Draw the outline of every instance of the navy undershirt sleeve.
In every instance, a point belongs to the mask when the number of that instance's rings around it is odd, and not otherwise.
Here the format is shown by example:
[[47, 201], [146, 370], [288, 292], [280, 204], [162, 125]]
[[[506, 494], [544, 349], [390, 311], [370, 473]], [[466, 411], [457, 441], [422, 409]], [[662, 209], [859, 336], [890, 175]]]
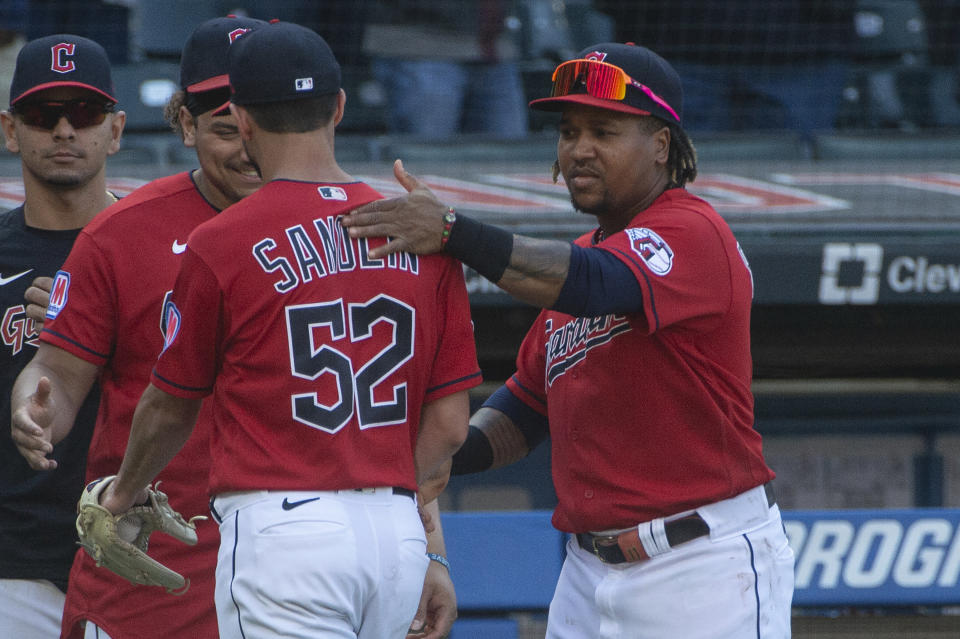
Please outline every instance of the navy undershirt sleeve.
[[641, 288], [630, 268], [607, 250], [587, 248], [573, 244], [570, 257], [570, 266], [567, 277], [559, 295], [551, 309], [577, 317], [594, 317], [611, 314], [640, 313], [643, 309], [643, 304]]
[[548, 421], [546, 417], [533, 409], [519, 399], [504, 384], [484, 402], [483, 406], [495, 409], [505, 414], [514, 423], [524, 436], [530, 451], [546, 439], [549, 433]]

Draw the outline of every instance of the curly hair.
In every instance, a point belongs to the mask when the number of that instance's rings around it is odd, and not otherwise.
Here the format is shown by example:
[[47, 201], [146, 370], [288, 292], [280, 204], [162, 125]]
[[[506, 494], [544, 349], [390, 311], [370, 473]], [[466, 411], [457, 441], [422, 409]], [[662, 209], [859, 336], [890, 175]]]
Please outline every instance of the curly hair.
[[183, 132], [179, 117], [180, 107], [185, 105], [186, 97], [185, 91], [181, 89], [175, 92], [170, 98], [164, 108], [163, 113], [164, 120], [167, 122], [173, 131], [182, 137]]

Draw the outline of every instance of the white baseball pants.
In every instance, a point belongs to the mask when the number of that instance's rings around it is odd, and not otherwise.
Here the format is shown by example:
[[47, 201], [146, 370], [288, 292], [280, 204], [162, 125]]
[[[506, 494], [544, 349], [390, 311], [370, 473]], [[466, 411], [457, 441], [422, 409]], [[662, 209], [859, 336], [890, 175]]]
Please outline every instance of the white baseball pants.
[[221, 542], [216, 575], [216, 606], [221, 639], [265, 639], [269, 637], [360, 639], [403, 639], [416, 612], [428, 563], [425, 535], [413, 498], [393, 493], [391, 488], [302, 492], [270, 491], [235, 493], [217, 496], [211, 506], [220, 523]]
[[571, 538], [548, 616], [547, 639], [789, 639], [791, 614], [794, 557], [783, 528], [779, 507], [767, 505], [762, 486], [738, 496], [696, 510], [710, 524], [711, 534], [677, 546], [644, 561], [606, 565]]

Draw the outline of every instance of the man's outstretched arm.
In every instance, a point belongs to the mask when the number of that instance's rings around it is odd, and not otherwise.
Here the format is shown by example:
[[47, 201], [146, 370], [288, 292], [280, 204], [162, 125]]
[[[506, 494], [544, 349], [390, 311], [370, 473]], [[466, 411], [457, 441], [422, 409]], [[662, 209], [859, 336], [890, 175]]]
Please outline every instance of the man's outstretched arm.
[[36, 354], [18, 376], [11, 394], [11, 436], [18, 450], [34, 470], [51, 470], [57, 468], [57, 462], [47, 456], [53, 451], [53, 445], [64, 439], [73, 427], [77, 414], [99, 373], [99, 367], [83, 360], [60, 348], [46, 343], [41, 343]]
[[[475, 251], [484, 255], [488, 266], [462, 261], [517, 298], [542, 308], [549, 308], [559, 295], [565, 281], [570, 259], [570, 244], [562, 241], [536, 239], [514, 235], [497, 227], [485, 225], [478, 237], [473, 235], [478, 222], [462, 217], [455, 223], [461, 225], [450, 241], [454, 243], [447, 251], [455, 257], [460, 257], [453, 249], [460, 243], [472, 245]], [[376, 258], [402, 251], [421, 254], [440, 252], [444, 248], [445, 217], [451, 212], [420, 180], [405, 171], [401, 161], [397, 160], [394, 165], [394, 176], [408, 192], [404, 197], [378, 200], [359, 208], [342, 218], [341, 223], [349, 229], [350, 237], [367, 237], [386, 236], [391, 238], [389, 242], [370, 251], [370, 258]]]
[[399, 159], [394, 164], [395, 178], [409, 192], [398, 198], [376, 200], [353, 211], [340, 220], [352, 237], [387, 236], [390, 241], [369, 251], [371, 259], [402, 251], [423, 254], [443, 252], [456, 258], [517, 299], [536, 307], [555, 310], [579, 317], [593, 317], [607, 314], [636, 313], [642, 310], [642, 291], [629, 267], [608, 251], [582, 247], [567, 242], [526, 237], [455, 213], [440, 201], [428, 187], [404, 170]]

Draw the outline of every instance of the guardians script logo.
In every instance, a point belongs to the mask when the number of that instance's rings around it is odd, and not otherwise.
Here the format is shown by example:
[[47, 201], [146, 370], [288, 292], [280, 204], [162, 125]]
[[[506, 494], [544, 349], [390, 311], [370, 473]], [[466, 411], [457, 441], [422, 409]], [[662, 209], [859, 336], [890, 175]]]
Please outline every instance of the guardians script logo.
[[6, 309], [0, 322], [0, 332], [4, 345], [10, 347], [13, 356], [19, 354], [25, 345], [37, 346], [37, 339], [40, 333], [41, 325], [26, 316], [26, 310], [24, 305], [17, 305]]
[[592, 318], [575, 318], [553, 330], [553, 319], [546, 321], [547, 344], [546, 349], [546, 378], [549, 385], [577, 364], [585, 359], [590, 350], [609, 342], [618, 335], [632, 330], [625, 316], [606, 315]]

